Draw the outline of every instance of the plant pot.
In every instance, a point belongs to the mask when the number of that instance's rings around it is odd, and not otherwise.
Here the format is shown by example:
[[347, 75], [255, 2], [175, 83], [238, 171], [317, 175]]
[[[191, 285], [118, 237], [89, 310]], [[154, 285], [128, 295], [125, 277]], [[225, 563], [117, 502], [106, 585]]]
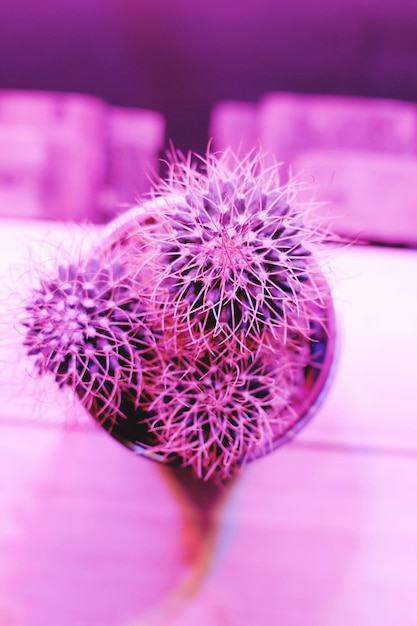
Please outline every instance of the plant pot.
[[[274, 432], [267, 446], [260, 445], [250, 450], [242, 461], [252, 461], [274, 450], [292, 439], [309, 421], [313, 417], [325, 395], [330, 383], [335, 362], [336, 333], [335, 312], [331, 292], [325, 277], [321, 272], [319, 266], [315, 264], [323, 301], [322, 306], [312, 305], [313, 329], [309, 346], [310, 357], [304, 368], [302, 382], [293, 399], [290, 408], [293, 416], [287, 429]], [[158, 231], [159, 225], [158, 213], [166, 208], [167, 198], [157, 198], [130, 209], [106, 226], [103, 233], [102, 248], [110, 256], [131, 256], [132, 250], [142, 250], [145, 257], [149, 252], [149, 243], [136, 235], [138, 224], [146, 224], [151, 231]], [[125, 417], [114, 422], [107, 421], [101, 424], [110, 435], [134, 453], [160, 463], [178, 468], [184, 467], [181, 457], [174, 453], [168, 457], [153, 449], [155, 438], [146, 426], [146, 415], [132, 408], [126, 411]], [[169, 203], [177, 201], [176, 197], [170, 197]], [[93, 411], [92, 416], [97, 419]]]

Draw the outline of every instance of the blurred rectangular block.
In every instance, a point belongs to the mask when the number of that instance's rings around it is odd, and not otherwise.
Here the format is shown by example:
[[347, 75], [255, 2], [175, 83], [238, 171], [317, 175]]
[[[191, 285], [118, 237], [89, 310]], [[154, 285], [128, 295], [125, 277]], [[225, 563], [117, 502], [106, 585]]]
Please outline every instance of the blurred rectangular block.
[[47, 141], [40, 129], [21, 124], [0, 124], [0, 214], [5, 215], [19, 214], [23, 217], [35, 218], [42, 213], [42, 206], [45, 201], [47, 181], [48, 159], [48, 146]]
[[335, 231], [354, 238], [358, 237], [394, 243], [416, 244], [417, 240], [417, 194], [416, 190], [417, 156], [417, 108], [415, 104], [397, 101], [335, 96], [306, 95], [286, 93], [272, 93], [266, 95], [256, 104], [226, 101], [217, 104], [212, 111], [210, 126], [215, 149], [223, 150], [229, 147], [243, 154], [258, 147], [281, 163], [281, 179], [284, 184], [292, 173], [300, 174], [316, 188], [320, 199], [329, 202], [322, 210], [323, 217], [338, 216], [333, 225]]
[[325, 203], [317, 211], [330, 225], [335, 231], [358, 239], [383, 241], [389, 243], [414, 245], [417, 241], [417, 158], [411, 156], [353, 150], [310, 150], [296, 154], [292, 162], [293, 172], [312, 183], [317, 192], [317, 199]]
[[165, 126], [163, 116], [155, 112], [138, 109], [129, 110], [112, 107], [97, 98], [80, 94], [64, 94], [44, 92], [0, 91], [0, 214], [5, 216], [100, 222], [123, 208], [123, 203], [134, 204], [138, 194], [146, 192], [150, 186], [146, 172], [156, 168], [158, 152], [163, 147]]
[[142, 109], [128, 109], [116, 107], [111, 107], [108, 114], [108, 144], [107, 149], [108, 161], [106, 186], [108, 193], [104, 210], [108, 217], [121, 212], [124, 208], [132, 206], [141, 195], [149, 191], [150, 185], [150, 178], [154, 178], [158, 168], [158, 152], [162, 149], [164, 142], [165, 123], [162, 115], [156, 112]]
[[98, 190], [104, 185], [105, 169], [105, 145], [106, 105], [98, 99], [88, 96], [73, 94], [59, 94], [42, 92], [4, 91], [0, 93], [0, 144], [2, 156], [0, 163], [0, 213], [3, 215], [57, 219], [94, 219], [98, 211]]
[[254, 103], [250, 103], [234, 101], [226, 101], [217, 103], [211, 112], [209, 133], [214, 143], [214, 149], [222, 151], [230, 148], [239, 153], [244, 154], [256, 147], [258, 139], [257, 122], [257, 108]]
[[258, 104], [258, 133], [263, 147], [273, 152], [279, 160], [291, 160], [299, 151], [309, 149], [338, 149], [342, 148], [402, 154], [417, 154], [417, 108], [415, 104], [383, 99], [371, 99], [340, 96], [306, 95], [286, 93], [271, 93], [263, 97]]

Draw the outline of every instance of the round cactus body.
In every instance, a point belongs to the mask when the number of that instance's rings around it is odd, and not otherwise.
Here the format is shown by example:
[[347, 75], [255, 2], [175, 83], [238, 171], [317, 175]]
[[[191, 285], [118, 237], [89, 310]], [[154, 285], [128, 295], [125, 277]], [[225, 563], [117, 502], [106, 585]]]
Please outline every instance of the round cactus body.
[[142, 389], [142, 377], [143, 363], [148, 363], [154, 354], [152, 330], [146, 322], [146, 310], [123, 265], [117, 262], [107, 262], [101, 258], [94, 258], [77, 267], [72, 264], [58, 266], [57, 276], [49, 279], [43, 278], [26, 307], [26, 314], [22, 322], [26, 329], [25, 345], [39, 375], [52, 374], [60, 387], [72, 386], [87, 409], [94, 409], [95, 418], [104, 423], [112, 424], [123, 415], [120, 410], [122, 398], [127, 395], [131, 396], [136, 404]]

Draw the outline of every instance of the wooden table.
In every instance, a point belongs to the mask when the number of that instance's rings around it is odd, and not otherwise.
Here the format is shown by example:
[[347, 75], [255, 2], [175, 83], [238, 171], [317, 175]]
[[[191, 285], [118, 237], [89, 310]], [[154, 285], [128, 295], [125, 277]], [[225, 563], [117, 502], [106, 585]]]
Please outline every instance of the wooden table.
[[[12, 304], [3, 296], [0, 395], [0, 625], [7, 626], [133, 626], [155, 624], [178, 626], [246, 626], [265, 625], [302, 626], [416, 626], [417, 614], [417, 251], [353, 247], [334, 253], [331, 263], [339, 327], [338, 361], [331, 388], [312, 422], [292, 443], [248, 466], [240, 478], [222, 494], [187, 483], [183, 478], [135, 456], [92, 425], [76, 404], [28, 377], [13, 326]], [[35, 258], [42, 241], [79, 241], [83, 234], [67, 225], [8, 221], [0, 221], [0, 270], [18, 294], [28, 274], [9, 267], [22, 264], [25, 249]]]

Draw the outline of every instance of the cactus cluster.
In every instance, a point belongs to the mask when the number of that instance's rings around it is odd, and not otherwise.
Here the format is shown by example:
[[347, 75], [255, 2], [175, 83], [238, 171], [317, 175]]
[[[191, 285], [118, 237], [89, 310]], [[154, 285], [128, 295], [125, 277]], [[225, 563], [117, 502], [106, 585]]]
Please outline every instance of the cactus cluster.
[[295, 203], [293, 186], [280, 186], [276, 164], [263, 169], [261, 159], [254, 154], [240, 161], [231, 151], [219, 156], [210, 154], [196, 166], [195, 162], [177, 155], [170, 160], [167, 177], [157, 185], [140, 218], [135, 213], [102, 242], [101, 249], [79, 264], [59, 265], [55, 276], [42, 279], [27, 301], [24, 322], [26, 330], [25, 344], [39, 374], [52, 374], [59, 385], [71, 386], [92, 416], [107, 429], [139, 444], [144, 454], [191, 467], [200, 478], [229, 478], [249, 458], [266, 451], [299, 420], [308, 370], [320, 368], [326, 348], [326, 331], [329, 314], [329, 293], [313, 253], [322, 236], [317, 228], [309, 226], [306, 211]]

